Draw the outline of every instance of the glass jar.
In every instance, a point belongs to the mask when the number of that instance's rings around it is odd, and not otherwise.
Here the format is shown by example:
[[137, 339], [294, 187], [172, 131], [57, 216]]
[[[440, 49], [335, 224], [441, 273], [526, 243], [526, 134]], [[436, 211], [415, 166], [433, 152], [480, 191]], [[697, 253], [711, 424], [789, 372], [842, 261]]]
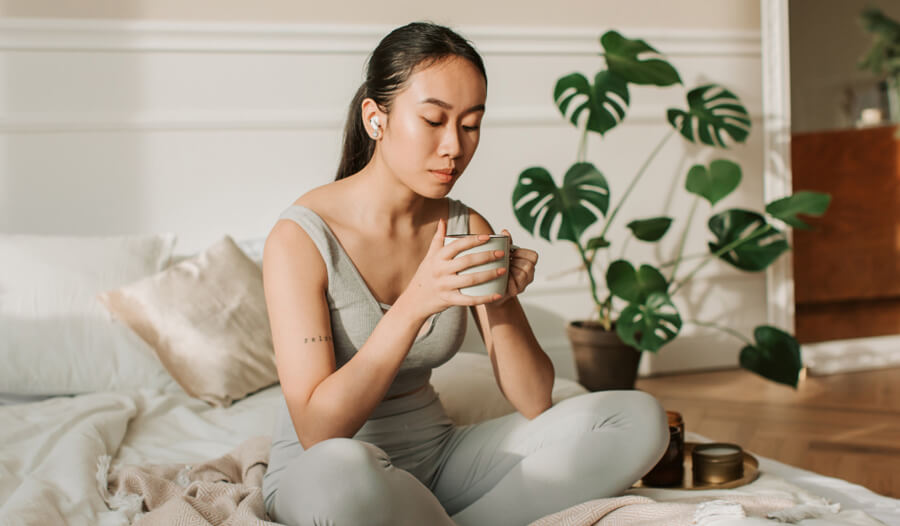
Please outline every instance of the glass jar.
[[669, 434], [669, 444], [661, 459], [642, 479], [642, 483], [647, 486], [682, 486], [684, 478], [684, 423], [680, 413], [673, 411], [666, 411], [668, 420]]

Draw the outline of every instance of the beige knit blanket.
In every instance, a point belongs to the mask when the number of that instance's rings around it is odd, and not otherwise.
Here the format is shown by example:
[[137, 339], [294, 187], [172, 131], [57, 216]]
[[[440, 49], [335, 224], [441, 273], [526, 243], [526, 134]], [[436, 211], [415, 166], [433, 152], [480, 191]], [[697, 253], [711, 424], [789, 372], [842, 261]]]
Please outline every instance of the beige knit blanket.
[[135, 519], [134, 526], [173, 526], [177, 525], [216, 526], [278, 526], [267, 520], [262, 497], [261, 486], [268, 460], [271, 437], [252, 437], [224, 456], [193, 466], [181, 464], [159, 465], [125, 465], [109, 474], [107, 492], [103, 492], [110, 508], [116, 510], [131, 508], [130, 518]]

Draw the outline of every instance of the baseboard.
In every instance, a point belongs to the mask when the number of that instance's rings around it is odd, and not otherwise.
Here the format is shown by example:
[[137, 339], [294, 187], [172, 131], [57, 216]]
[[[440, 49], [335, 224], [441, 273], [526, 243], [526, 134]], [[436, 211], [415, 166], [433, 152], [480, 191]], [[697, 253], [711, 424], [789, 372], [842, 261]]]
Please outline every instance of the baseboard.
[[839, 340], [801, 345], [803, 360], [807, 367], [810, 375], [816, 376], [893, 367], [900, 367], [900, 335], [889, 335], [885, 336]]

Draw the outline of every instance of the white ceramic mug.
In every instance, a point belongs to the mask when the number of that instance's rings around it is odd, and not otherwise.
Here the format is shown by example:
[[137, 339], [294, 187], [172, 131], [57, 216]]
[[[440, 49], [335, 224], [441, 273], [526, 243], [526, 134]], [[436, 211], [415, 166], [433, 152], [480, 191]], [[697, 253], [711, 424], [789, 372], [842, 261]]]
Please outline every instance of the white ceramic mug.
[[[483, 296], [498, 293], [505, 296], [508, 283], [509, 267], [509, 257], [511, 249], [518, 248], [510, 245], [510, 237], [503, 235], [491, 235], [489, 240], [479, 245], [461, 252], [455, 257], [486, 251], [501, 250], [505, 253], [503, 258], [467, 268], [457, 274], [467, 274], [501, 268], [506, 268], [507, 272], [489, 281], [472, 286], [459, 289], [462, 294], [470, 296]], [[444, 241], [445, 246], [459, 239], [479, 234], [455, 234], [445, 236]]]

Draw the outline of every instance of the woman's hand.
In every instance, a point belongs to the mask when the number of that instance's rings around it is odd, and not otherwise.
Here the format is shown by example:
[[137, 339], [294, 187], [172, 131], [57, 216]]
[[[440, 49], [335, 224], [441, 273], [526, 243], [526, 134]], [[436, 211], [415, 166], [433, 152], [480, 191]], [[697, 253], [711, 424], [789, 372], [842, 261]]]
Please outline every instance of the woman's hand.
[[532, 250], [514, 246], [509, 230], [503, 229], [502, 234], [510, 238], [510, 259], [509, 268], [510, 272], [509, 276], [506, 294], [499, 300], [492, 302], [492, 306], [499, 306], [524, 291], [527, 286], [534, 280], [536, 265], [538, 258], [538, 253]]
[[455, 258], [460, 252], [485, 243], [490, 237], [486, 235], [465, 236], [445, 246], [446, 223], [440, 218], [437, 230], [427, 253], [411, 281], [398, 300], [403, 302], [417, 316], [423, 318], [452, 306], [473, 306], [492, 302], [502, 298], [501, 294], [481, 296], [470, 296], [460, 293], [459, 289], [493, 280], [507, 271], [503, 268], [458, 275], [461, 270], [504, 258], [502, 251], [483, 251]]

